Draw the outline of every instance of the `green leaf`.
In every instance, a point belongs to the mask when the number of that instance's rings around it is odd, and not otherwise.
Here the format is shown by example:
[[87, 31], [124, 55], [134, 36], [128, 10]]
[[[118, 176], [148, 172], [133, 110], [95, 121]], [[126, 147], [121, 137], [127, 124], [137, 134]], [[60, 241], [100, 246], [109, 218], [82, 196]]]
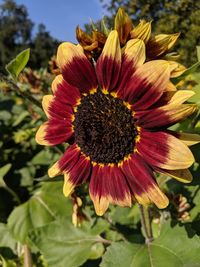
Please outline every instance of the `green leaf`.
[[90, 252], [89, 259], [94, 259], [92, 260], [100, 258], [103, 254], [104, 252], [104, 247], [102, 243], [96, 243], [91, 247]]
[[178, 77], [174, 78], [171, 79], [174, 84], [176, 84], [182, 80], [189, 75], [195, 73], [199, 67], [200, 66], [200, 62], [198, 62], [196, 63], [189, 68], [185, 71]]
[[103, 33], [107, 36], [108, 36], [110, 31], [109, 30], [105, 22], [105, 17], [103, 17], [103, 19], [101, 21], [101, 29]]
[[11, 248], [14, 252], [16, 248], [16, 242], [13, 238], [7, 227], [7, 225], [3, 223], [0, 223], [0, 247], [7, 247]]
[[[199, 219], [200, 211], [200, 194], [196, 192], [200, 191], [199, 190], [199, 185], [195, 186], [190, 186], [189, 189], [191, 193], [192, 201], [194, 205], [194, 207], [190, 210], [189, 214], [190, 212], [190, 221], [195, 221], [193, 220]], [[199, 174], [199, 168], [197, 173], [198, 179], [199, 177], [198, 172]]]
[[[141, 246], [139, 245], [133, 244], [135, 245], [124, 243], [125, 242], [121, 242], [117, 243], [114, 243], [110, 246], [108, 248], [103, 258], [103, 260], [100, 266], [103, 267], [120, 267], [129, 266], [129, 267], [133, 266], [132, 262], [133, 262], [134, 257], [141, 248]], [[147, 266], [149, 265], [145, 265], [143, 266]]]
[[22, 243], [26, 243], [29, 230], [34, 229], [32, 228], [38, 227], [53, 220], [54, 218], [52, 214], [45, 208], [41, 205], [33, 198], [32, 197], [29, 201], [21, 205], [14, 209], [14, 210], [9, 217], [8, 222], [8, 226], [14, 237]]
[[9, 163], [0, 168], [0, 178], [3, 178], [7, 173], [10, 169], [12, 165], [12, 164]]
[[98, 30], [97, 27], [91, 18], [90, 19], [90, 23], [93, 31], [97, 31]]
[[26, 111], [24, 111], [20, 114], [19, 115], [15, 121], [14, 122], [12, 126], [14, 127], [18, 125], [28, 116], [30, 116], [30, 113], [29, 112], [25, 110]]
[[0, 113], [0, 120], [1, 120], [8, 123], [8, 122], [12, 117], [11, 113], [5, 110], [1, 110]]
[[137, 224], [140, 219], [139, 208], [138, 210], [138, 205], [132, 205], [134, 206], [130, 209], [131, 208], [119, 207], [119, 206], [111, 208], [111, 212], [112, 222], [124, 225]]
[[200, 84], [197, 85], [192, 88], [192, 91], [196, 92], [194, 93], [196, 94], [192, 96], [188, 101], [188, 102], [197, 103], [195, 104], [200, 105]]
[[48, 209], [54, 214], [56, 218], [70, 218], [71, 221], [72, 208], [72, 204], [70, 199], [63, 196], [63, 181], [53, 181], [51, 182], [46, 182], [42, 184], [42, 187], [37, 190], [34, 195], [40, 202], [40, 203], [44, 202], [47, 208], [48, 205]]
[[5, 184], [3, 180], [4, 176], [7, 174], [10, 169], [12, 165], [12, 164], [9, 163], [0, 168], [0, 186], [4, 186]]
[[95, 228], [94, 226], [91, 230], [91, 225], [88, 224], [88, 223], [84, 225], [88, 231], [90, 228], [91, 233], [94, 235], [99, 235], [99, 234], [108, 230], [110, 225], [109, 222], [108, 222], [105, 220], [101, 218], [98, 218], [98, 219], [95, 224]]
[[187, 235], [187, 233], [184, 227], [176, 226], [171, 228], [169, 224], [165, 224], [161, 231], [161, 235], [156, 240], [149, 244], [145, 245], [133, 244], [129, 244], [121, 242], [117, 243], [113, 243], [107, 250], [102, 260], [101, 267], [122, 267], [126, 266], [135, 267], [142, 267], [144, 266], [153, 267], [200, 267], [200, 255], [199, 251], [200, 247], [200, 242], [199, 238], [195, 235], [192, 237]]
[[25, 187], [32, 186], [34, 181], [33, 182], [33, 178], [35, 175], [35, 167], [33, 166], [30, 166], [22, 168], [17, 172], [21, 175], [20, 184], [20, 185]]
[[191, 79], [192, 80], [196, 81], [196, 83], [200, 84], [200, 73], [198, 72], [196, 72], [191, 75], [192, 76]]
[[27, 64], [29, 60], [30, 54], [30, 48], [24, 50], [15, 57], [17, 58], [15, 58], [6, 65], [6, 69], [11, 76], [16, 80], [21, 72], [25, 67]]
[[0, 255], [0, 264], [3, 264], [1, 265], [0, 266], [5, 267], [17, 267], [16, 263], [14, 261], [10, 260], [4, 259], [2, 255]]
[[65, 198], [62, 193], [62, 182], [46, 182], [40, 189], [36, 191], [34, 195], [25, 203], [15, 208], [8, 218], [8, 227], [13, 235], [16, 239], [23, 243], [27, 243], [28, 232], [33, 229], [44, 225], [58, 218], [65, 217], [71, 217], [71, 206], [68, 199]]
[[33, 157], [31, 161], [33, 165], [48, 165], [52, 163], [53, 155], [54, 154], [50, 153], [49, 149], [44, 149], [42, 150]]
[[[64, 220], [60, 221], [55, 221], [50, 224], [37, 229], [31, 232], [29, 236], [31, 240], [44, 256], [47, 262], [49, 267], [77, 267], [82, 265], [87, 259], [91, 258], [98, 258], [102, 253], [102, 246], [97, 245], [97, 247], [94, 246], [100, 238], [89, 231], [84, 228], [77, 228], [72, 225], [70, 221]], [[98, 247], [100, 252], [95, 251]]]

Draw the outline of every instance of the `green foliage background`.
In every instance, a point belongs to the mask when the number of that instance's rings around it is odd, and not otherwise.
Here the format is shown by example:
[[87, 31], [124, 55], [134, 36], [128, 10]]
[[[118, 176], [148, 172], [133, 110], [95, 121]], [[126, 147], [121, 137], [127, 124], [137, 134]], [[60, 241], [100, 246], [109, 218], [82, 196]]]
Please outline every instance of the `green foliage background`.
[[[200, 267], [200, 261], [200, 192], [199, 172], [200, 168], [200, 144], [192, 147], [196, 162], [191, 169], [194, 179], [191, 184], [185, 185], [161, 175], [157, 177], [158, 182], [170, 199], [170, 206], [163, 210], [159, 210], [152, 205], [150, 209], [151, 220], [154, 242], [146, 244], [141, 226], [139, 207], [135, 205], [131, 208], [123, 208], [111, 206], [108, 212], [102, 217], [97, 217], [90, 199], [87, 193], [87, 184], [76, 190], [76, 195], [82, 199], [82, 203], [76, 212], [74, 196], [67, 199], [62, 195], [63, 176], [50, 180], [47, 174], [47, 170], [60, 156], [65, 150], [64, 146], [50, 147], [43, 147], [36, 144], [35, 139], [36, 130], [46, 118], [40, 108], [21, 96], [32, 97], [40, 103], [43, 95], [51, 92], [51, 82], [55, 75], [33, 62], [33, 57], [40, 58], [41, 45], [43, 45], [46, 68], [50, 55], [45, 54], [49, 47], [54, 47], [54, 41], [43, 28], [37, 45], [37, 36], [32, 40], [36, 48], [31, 50], [30, 64], [38, 68], [35, 72], [29, 69], [19, 74], [27, 63], [29, 57], [28, 50], [16, 57], [17, 53], [30, 45], [32, 22], [28, 20], [28, 15], [22, 7], [9, 0], [4, 3], [13, 6], [11, 11], [9, 5], [0, 20], [0, 40], [1, 66], [5, 68], [5, 64], [11, 59], [15, 58], [7, 68], [16, 81], [16, 86], [0, 79], [0, 195], [0, 266], [9, 267], [33, 266], [38, 267], [97, 267], [141, 267]], [[151, 18], [155, 15], [156, 31], [164, 30], [168, 32], [174, 32], [174, 28], [167, 28], [172, 24], [166, 23], [167, 15], [173, 16], [176, 5], [166, 1], [147, 2], [129, 1], [122, 0], [120, 1], [111, 1], [108, 5], [110, 11], [114, 12], [118, 5], [123, 4], [136, 22], [140, 16]], [[197, 66], [188, 72], [184, 80], [178, 83], [179, 88], [194, 90], [196, 94], [188, 101], [200, 105], [200, 74]], [[2, 26], [7, 19], [6, 25], [11, 25], [6, 12], [14, 12], [13, 8], [22, 13], [22, 21], [27, 20], [27, 25], [22, 24], [20, 19], [18, 29], [11, 29], [6, 34], [14, 34], [15, 38], [10, 40], [11, 46], [5, 46], [6, 35]], [[195, 46], [198, 42], [199, 35], [194, 37], [194, 32], [188, 30], [188, 35], [194, 42], [188, 43], [188, 39], [184, 38], [179, 45], [180, 51], [186, 51], [182, 54], [185, 61], [189, 55], [188, 50], [193, 52], [189, 63], [197, 61]], [[184, 131], [200, 134], [200, 128], [199, 113], [187, 120], [174, 126], [174, 130]], [[193, 1], [176, 1], [187, 10], [192, 5], [199, 5]], [[31, 74], [34, 79], [24, 83], [22, 76]], [[32, 257], [32, 265], [28, 265], [25, 258], [31, 253]], [[184, 12], [179, 15], [189, 29]], [[75, 217], [82, 224], [76, 228], [73, 223]], [[175, 18], [172, 23], [180, 31], [179, 24]], [[192, 7], [189, 11], [196, 14], [199, 12]], [[199, 27], [199, 19], [197, 15], [195, 27]], [[166, 6], [161, 8], [156, 5], [157, 2]], [[16, 38], [21, 39], [21, 44], [16, 43]], [[166, 10], [167, 5], [170, 11]]]

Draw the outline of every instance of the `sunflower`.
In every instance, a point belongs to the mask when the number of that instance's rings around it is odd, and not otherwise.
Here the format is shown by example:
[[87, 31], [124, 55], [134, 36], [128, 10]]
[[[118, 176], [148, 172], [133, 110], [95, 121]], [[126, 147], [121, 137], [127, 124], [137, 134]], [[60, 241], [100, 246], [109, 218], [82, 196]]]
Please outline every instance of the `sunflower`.
[[[152, 26], [151, 28], [152, 21], [145, 21], [144, 19], [140, 20], [139, 24], [134, 27], [134, 26], [128, 14], [124, 10], [123, 8], [119, 8], [117, 13], [114, 19], [114, 28], [118, 33], [121, 48], [131, 39], [138, 39], [143, 40], [147, 48], [146, 51], [146, 59], [148, 60], [164, 58], [167, 60], [171, 61], [175, 64], [174, 60], [178, 59], [178, 55], [175, 53], [168, 53], [173, 47], [179, 37], [180, 33], [167, 34], [163, 34], [153, 35], [152, 32]], [[109, 30], [105, 26], [103, 19], [102, 22], [102, 29], [98, 30], [93, 29], [91, 35], [85, 32], [78, 26], [76, 29], [76, 36], [78, 41], [83, 48], [85, 53], [88, 58], [96, 58], [100, 55], [107, 38]], [[177, 64], [177, 71], [172, 74], [173, 76], [177, 76], [181, 74], [185, 69], [184, 65]]]
[[182, 104], [194, 93], [188, 90], [169, 91], [168, 87], [172, 66], [166, 60], [153, 60], [145, 63], [145, 43], [139, 39], [129, 40], [123, 49], [121, 49], [117, 30], [113, 30], [109, 34], [101, 54], [96, 63], [91, 63], [84, 53], [82, 46], [65, 42], [59, 46], [57, 54], [57, 61], [61, 74], [56, 77], [52, 84], [53, 95], [45, 95], [42, 102], [48, 121], [41, 125], [36, 135], [36, 140], [39, 144], [53, 146], [65, 142], [70, 144], [63, 156], [49, 169], [48, 173], [51, 178], [63, 173], [64, 181], [63, 191], [65, 196], [69, 196], [73, 191], [75, 187], [85, 182], [89, 182], [89, 193], [94, 205], [97, 215], [103, 215], [107, 209], [110, 203], [122, 206], [130, 206], [135, 202], [145, 205], [153, 202], [159, 208], [165, 208], [168, 204], [168, 199], [159, 188], [154, 176], [155, 172], [167, 174], [183, 182], [189, 182], [193, 179], [188, 169], [194, 162], [194, 158], [187, 145], [191, 145], [200, 141], [199, 136], [195, 135], [171, 132], [167, 128], [195, 112], [197, 108], [192, 104]]

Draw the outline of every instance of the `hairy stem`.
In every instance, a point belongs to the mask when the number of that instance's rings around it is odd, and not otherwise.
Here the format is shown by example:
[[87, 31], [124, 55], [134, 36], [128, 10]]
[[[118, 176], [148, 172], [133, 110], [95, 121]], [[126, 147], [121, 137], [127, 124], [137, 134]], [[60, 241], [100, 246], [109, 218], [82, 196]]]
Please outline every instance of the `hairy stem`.
[[145, 237], [145, 241], [147, 244], [153, 241], [153, 236], [152, 232], [151, 223], [150, 215], [148, 207], [144, 207], [144, 206], [139, 204], [140, 214], [141, 218], [141, 222], [144, 236]]
[[26, 245], [23, 246], [24, 252], [24, 267], [33, 267], [32, 260], [31, 252], [28, 246]]

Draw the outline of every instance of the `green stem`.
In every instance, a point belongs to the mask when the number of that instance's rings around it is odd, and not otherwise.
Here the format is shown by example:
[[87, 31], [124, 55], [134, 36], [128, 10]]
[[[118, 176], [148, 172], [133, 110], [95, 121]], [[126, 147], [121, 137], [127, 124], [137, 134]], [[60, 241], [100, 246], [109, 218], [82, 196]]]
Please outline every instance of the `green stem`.
[[17, 194], [16, 194], [14, 190], [13, 190], [9, 187], [7, 185], [4, 180], [1, 181], [2, 185], [1, 186], [11, 195], [12, 195], [15, 201], [19, 204], [21, 204], [21, 201]]
[[63, 153], [63, 151], [59, 148], [55, 146], [51, 147], [59, 154], [62, 155]]
[[6, 185], [5, 184], [4, 189], [12, 195], [15, 201], [19, 204], [21, 204], [21, 201], [17, 194], [10, 188]]
[[31, 252], [28, 246], [26, 245], [23, 246], [24, 252], [24, 267], [33, 267], [32, 259]]
[[95, 240], [98, 242], [106, 244], [110, 244], [109, 245], [113, 243], [111, 242], [113, 241], [105, 239], [100, 236], [97, 236], [99, 237]]
[[144, 206], [139, 204], [140, 214], [141, 218], [141, 222], [144, 236], [145, 238], [145, 242], [148, 244], [153, 241], [153, 235], [152, 231], [150, 215], [148, 207], [144, 207]]
[[193, 129], [194, 129], [200, 118], [200, 111], [198, 111], [198, 112], [192, 121], [190, 125], [190, 128]]

